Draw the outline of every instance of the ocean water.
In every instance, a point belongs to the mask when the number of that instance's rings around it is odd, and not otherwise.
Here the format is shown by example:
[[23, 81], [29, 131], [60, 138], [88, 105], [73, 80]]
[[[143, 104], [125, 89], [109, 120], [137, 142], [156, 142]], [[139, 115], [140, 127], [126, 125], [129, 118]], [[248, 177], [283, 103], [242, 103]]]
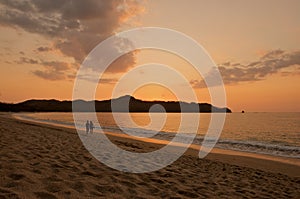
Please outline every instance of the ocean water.
[[[300, 158], [300, 113], [231, 113], [226, 115], [226, 120], [220, 138], [217, 143], [216, 148], [228, 149], [240, 151], [286, 157], [296, 158]], [[95, 133], [99, 132], [100, 127], [105, 131], [109, 131], [115, 133], [124, 133], [121, 129], [131, 134], [137, 134], [142, 137], [151, 137], [156, 139], [171, 140], [179, 130], [182, 115], [179, 113], [148, 113], [130, 113], [130, 119], [135, 123], [131, 123], [124, 113], [97, 113], [98, 121], [93, 121], [95, 124]], [[22, 118], [59, 125], [74, 127], [74, 122], [72, 113], [22, 113], [14, 115]], [[194, 144], [201, 144], [206, 133], [211, 119], [211, 113], [184, 113], [191, 117], [200, 116], [199, 123], [194, 141]], [[79, 126], [84, 130], [85, 126], [85, 122], [91, 118], [91, 113], [76, 113], [79, 114]], [[187, 136], [191, 135], [194, 124], [193, 122], [184, 125], [180, 132]]]

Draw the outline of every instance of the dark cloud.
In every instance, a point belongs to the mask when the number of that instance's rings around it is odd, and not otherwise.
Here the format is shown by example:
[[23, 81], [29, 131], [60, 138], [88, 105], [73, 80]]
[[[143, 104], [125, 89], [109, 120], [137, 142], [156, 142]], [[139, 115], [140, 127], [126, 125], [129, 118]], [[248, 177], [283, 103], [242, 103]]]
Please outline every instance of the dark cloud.
[[[261, 63], [261, 61], [255, 61], [257, 62], [252, 62], [247, 65], [247, 67], [250, 67], [255, 66]], [[237, 64], [240, 65], [242, 64]], [[222, 63], [222, 65], [223, 65], [223, 64]], [[229, 66], [230, 66], [230, 65], [229, 64]]]
[[284, 54], [284, 51], [280, 49], [275, 49], [277, 50], [273, 50], [268, 52], [260, 58], [263, 60], [264, 59], [271, 59], [276, 58], [281, 55]]
[[[2, 7], [0, 17], [0, 25], [15, 26], [22, 28], [27, 31], [53, 37], [61, 37], [62, 35], [67, 35], [71, 33], [77, 33], [80, 38], [80, 34], [93, 33], [95, 37], [102, 35], [103, 36], [107, 36], [107, 34], [112, 34], [115, 29], [120, 25], [119, 23], [128, 15], [134, 10], [138, 11], [139, 1], [107, 0], [42, 0], [44, 1], [36, 0], [28, 0], [24, 1], [14, 0], [1, 0]], [[124, 3], [128, 4], [128, 9], [121, 9]]]
[[43, 61], [40, 63], [44, 66], [48, 67], [55, 68], [55, 70], [62, 71], [69, 69], [69, 64], [65, 62], [52, 61], [48, 62], [50, 61]]
[[47, 52], [52, 50], [52, 48], [48, 47], [40, 47], [36, 49], [38, 52]]
[[52, 69], [48, 70], [38, 70], [32, 71], [33, 74], [41, 78], [48, 80], [53, 80], [51, 81], [58, 80], [63, 80], [65, 79], [65, 75], [64, 73], [60, 71], [56, 71], [55, 69]]
[[130, 67], [131, 69], [132, 65], [136, 63], [136, 59], [135, 54], [139, 51], [134, 51], [129, 53], [128, 53], [122, 56], [117, 59], [111, 64], [109, 66], [106, 71], [107, 73], [111, 73], [126, 72]]
[[104, 84], [113, 84], [117, 83], [118, 79], [110, 78], [101, 78], [101, 81], [100, 79], [99, 83]]
[[231, 64], [231, 62], [226, 62], [221, 65], [225, 66], [230, 66]]
[[40, 61], [31, 58], [23, 57], [19, 57], [21, 58], [17, 61], [15, 62], [18, 64], [38, 64], [39, 62]]
[[45, 70], [38, 70], [32, 71], [33, 74], [41, 78], [49, 80], [60, 80], [67, 79], [68, 75], [65, 73], [70, 72], [70, 64], [65, 62], [53, 61], [42, 61], [38, 64], [43, 65], [44, 69]]
[[49, 80], [57, 80], [68, 79], [70, 78], [69, 73], [72, 73], [71, 66], [70, 68], [70, 63], [58, 61], [52, 61], [38, 60], [30, 58], [24, 57], [22, 57], [15, 63], [22, 64], [41, 65], [43, 68], [43, 70], [35, 70], [31, 73], [41, 78]]
[[[222, 78], [221, 80], [218, 74], [218, 68], [214, 67], [209, 72], [205, 77], [206, 78], [206, 82], [203, 80], [191, 80], [190, 83], [194, 88], [203, 88], [207, 87], [208, 84], [210, 87], [217, 86], [222, 84]], [[223, 80], [224, 82], [224, 79]]]
[[[239, 63], [230, 64], [230, 62], [225, 62], [227, 63], [222, 64], [217, 68], [212, 69], [208, 74], [205, 75], [206, 79], [215, 83], [214, 85], [220, 85], [220, 82], [213, 79], [216, 78], [215, 74], [218, 69], [222, 76], [224, 84], [234, 84], [244, 82], [250, 82], [264, 80], [267, 76], [272, 74], [279, 73], [283, 75], [299, 74], [300, 70], [299, 66], [300, 66], [300, 51], [286, 52], [282, 50], [274, 50], [270, 51], [264, 55], [257, 61], [252, 62], [246, 65]], [[205, 81], [201, 80], [192, 80], [190, 83], [196, 88], [202, 88], [206, 87]], [[282, 71], [296, 65], [298, 65], [292, 72]]]
[[[28, 32], [38, 34], [52, 41], [53, 50], [60, 50], [65, 56], [73, 57], [75, 61], [75, 65], [79, 65], [90, 51], [99, 43], [115, 32], [127, 19], [140, 13], [143, 9], [143, 3], [139, 0], [53, 0], [0, 0], [0, 26], [4, 26], [16, 28], [20, 28]], [[135, 63], [135, 58], [134, 53], [128, 53], [127, 58], [123, 58], [118, 61], [118, 66], [112, 67], [111, 72], [117, 73], [126, 70]], [[50, 74], [52, 80], [52, 73], [39, 71], [41, 72], [33, 73], [43, 78]], [[45, 52], [51, 50], [49, 47], [38, 47], [37, 52]]]

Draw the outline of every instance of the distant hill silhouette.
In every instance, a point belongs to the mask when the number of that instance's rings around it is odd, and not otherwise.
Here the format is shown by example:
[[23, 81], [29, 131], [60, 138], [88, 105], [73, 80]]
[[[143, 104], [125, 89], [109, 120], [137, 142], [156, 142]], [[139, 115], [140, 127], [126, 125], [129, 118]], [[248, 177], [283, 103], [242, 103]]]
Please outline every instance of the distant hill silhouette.
[[[195, 106], [199, 106], [199, 112], [224, 112], [231, 113], [231, 110], [228, 108], [221, 108], [213, 106], [207, 103], [192, 103], [173, 101], [146, 101], [140, 100], [128, 95], [126, 95], [115, 99], [99, 101], [93, 101], [75, 100], [74, 102], [76, 109], [72, 110], [72, 101], [59, 101], [54, 99], [50, 100], [29, 100], [19, 103], [15, 104], [3, 103], [0, 102], [0, 111], [5, 112], [70, 112], [74, 111], [79, 112], [89, 112], [93, 111], [102, 112], [111, 112], [111, 103], [115, 107], [113, 111], [116, 112], [126, 112], [127, 103], [129, 100], [129, 112], [149, 112], [151, 107], [156, 107], [151, 109], [151, 111], [156, 112], [160, 112], [162, 110], [153, 105], [160, 105], [164, 108], [166, 112], [181, 112], [180, 105], [184, 107], [185, 112], [195, 112]], [[95, 106], [92, 104], [95, 103]]]

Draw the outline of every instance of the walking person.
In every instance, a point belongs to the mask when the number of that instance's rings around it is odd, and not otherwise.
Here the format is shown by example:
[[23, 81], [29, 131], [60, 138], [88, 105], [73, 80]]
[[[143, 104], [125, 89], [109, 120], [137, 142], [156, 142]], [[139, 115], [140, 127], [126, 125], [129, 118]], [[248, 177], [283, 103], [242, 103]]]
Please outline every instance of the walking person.
[[94, 125], [92, 121], [90, 121], [89, 126], [90, 133], [93, 133]]
[[86, 132], [88, 135], [90, 128], [90, 124], [88, 120], [86, 122]]

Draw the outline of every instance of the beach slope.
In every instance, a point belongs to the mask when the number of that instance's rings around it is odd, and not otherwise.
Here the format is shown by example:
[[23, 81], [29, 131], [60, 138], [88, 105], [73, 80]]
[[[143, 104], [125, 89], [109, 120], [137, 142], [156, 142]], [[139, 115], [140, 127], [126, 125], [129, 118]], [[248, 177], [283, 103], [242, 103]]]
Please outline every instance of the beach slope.
[[[300, 198], [300, 187], [299, 166], [292, 165], [265, 160], [221, 154], [210, 154], [206, 159], [199, 159], [196, 152], [191, 149], [174, 163], [159, 171], [142, 174], [125, 173], [110, 168], [93, 158], [83, 146], [75, 130], [13, 119], [9, 114], [3, 113], [0, 116], [0, 146], [1, 152], [0, 159], [0, 198], [89, 198], [93, 197], [104, 198]], [[162, 147], [156, 144], [118, 137], [110, 136], [110, 139], [120, 147], [132, 151], [141, 152], [147, 150], [152, 150]]]

